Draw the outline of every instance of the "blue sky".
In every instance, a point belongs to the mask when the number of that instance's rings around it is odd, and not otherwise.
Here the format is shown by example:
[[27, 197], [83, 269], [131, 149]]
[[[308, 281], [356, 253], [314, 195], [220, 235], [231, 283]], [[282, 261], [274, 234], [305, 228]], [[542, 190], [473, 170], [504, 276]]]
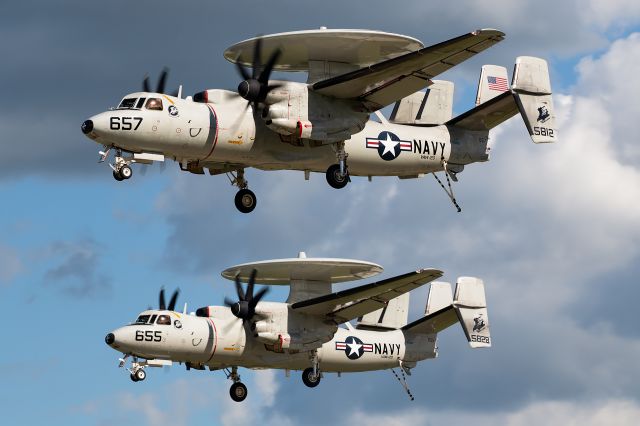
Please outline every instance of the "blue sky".
[[[302, 8], [297, 2], [243, 2], [231, 6], [200, 2], [111, 2], [104, 4], [70, 1], [60, 4], [32, 1], [0, 6], [0, 18], [3, 94], [0, 153], [0, 293], [8, 320], [2, 332], [0, 407], [6, 424], [193, 424], [248, 424], [257, 420], [282, 423], [412, 423], [537, 424], [543, 414], [549, 424], [633, 424], [640, 414], [639, 333], [634, 325], [640, 254], [640, 151], [635, 128], [639, 111], [640, 8], [636, 1], [496, 2], [491, 10], [471, 2], [409, 2], [403, 7], [387, 2], [323, 2]], [[106, 164], [97, 164], [98, 146], [80, 134], [81, 121], [117, 103], [125, 93], [138, 90], [145, 72], [155, 79], [163, 66], [170, 66], [169, 87], [183, 83], [187, 94], [207, 88], [234, 88], [239, 77], [221, 55], [229, 44], [259, 34], [321, 27], [367, 28], [411, 35], [429, 45], [485, 26], [505, 30], [508, 39], [441, 77], [456, 82], [456, 112], [471, 108], [480, 65], [491, 62], [511, 68], [516, 55], [537, 55], [549, 59], [561, 138], [555, 146], [533, 146], [517, 117], [492, 133], [492, 161], [466, 168], [455, 189], [464, 213], [457, 214], [431, 176], [413, 181], [357, 179], [342, 192], [329, 188], [320, 174], [305, 182], [301, 172], [247, 172], [260, 203], [252, 215], [238, 214], [232, 201], [235, 191], [225, 178], [182, 174], [175, 163], [152, 167], [127, 182], [115, 182]], [[449, 282], [464, 274], [485, 278], [495, 344], [490, 351], [470, 351], [460, 330], [452, 328], [440, 338], [440, 358], [420, 364], [409, 381], [418, 400], [411, 404], [389, 371], [328, 378], [313, 391], [303, 386], [297, 373], [287, 380], [282, 372], [241, 372], [251, 392], [245, 406], [230, 403], [223, 373], [187, 372], [181, 367], [151, 371], [146, 382], [134, 383], [117, 366], [118, 354], [103, 344], [104, 335], [156, 302], [160, 287], [182, 289], [178, 306], [187, 301], [191, 307], [220, 303], [234, 288], [218, 274], [231, 264], [296, 255], [302, 249], [312, 256], [362, 258], [385, 266], [384, 278], [420, 267], [443, 268]], [[424, 308], [425, 289], [412, 294], [412, 316]], [[268, 299], [284, 300], [285, 289], [273, 289]]]

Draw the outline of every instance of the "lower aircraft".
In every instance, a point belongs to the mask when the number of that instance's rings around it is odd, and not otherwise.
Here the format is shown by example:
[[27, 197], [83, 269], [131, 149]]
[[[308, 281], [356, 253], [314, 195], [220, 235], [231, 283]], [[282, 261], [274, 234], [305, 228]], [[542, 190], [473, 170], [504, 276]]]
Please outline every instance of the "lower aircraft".
[[[168, 304], [161, 289], [159, 308], [142, 311], [134, 322], [108, 333], [105, 340], [110, 347], [125, 355], [120, 360], [120, 367], [124, 367], [131, 356], [131, 364], [127, 369], [133, 382], [145, 380], [147, 368], [167, 366], [175, 362], [184, 364], [188, 370], [223, 370], [231, 381], [230, 397], [239, 403], [247, 397], [247, 387], [241, 381], [237, 368], [295, 370], [302, 371], [302, 380], [307, 387], [316, 387], [326, 373], [344, 373], [391, 369], [413, 401], [406, 379], [419, 361], [435, 358], [438, 352], [437, 334], [455, 324], [460, 323], [471, 348], [491, 347], [491, 340], [483, 280], [472, 277], [459, 277], [453, 293], [449, 282], [433, 282], [444, 274], [438, 269], [421, 269], [383, 280], [336, 292], [331, 291], [332, 284], [370, 277], [382, 272], [382, 267], [374, 263], [348, 259], [307, 258], [302, 251], [298, 258], [273, 260], [237, 265], [223, 271], [222, 276], [235, 282], [238, 300], [225, 299], [225, 306], [206, 306], [188, 314], [186, 303], [181, 313], [175, 310], [178, 292], [174, 292]], [[424, 316], [408, 323], [409, 291], [431, 282]], [[254, 293], [255, 284], [291, 286], [286, 303], [261, 301], [269, 287], [263, 287]]]

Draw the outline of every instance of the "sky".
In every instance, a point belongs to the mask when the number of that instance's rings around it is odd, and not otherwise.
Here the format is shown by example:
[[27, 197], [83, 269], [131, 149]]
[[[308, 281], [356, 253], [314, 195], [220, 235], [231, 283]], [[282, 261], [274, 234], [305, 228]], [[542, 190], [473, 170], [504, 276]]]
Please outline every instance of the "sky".
[[[635, 325], [640, 267], [640, 150], [636, 132], [640, 93], [640, 3], [635, 0], [546, 1], [442, 2], [326, 1], [305, 5], [290, 0], [233, 2], [170, 1], [25, 1], [0, 4], [0, 78], [3, 96], [0, 124], [0, 297], [5, 306], [0, 357], [0, 414], [3, 424], [217, 424], [408, 424], [531, 425], [535, 424], [632, 425], [640, 416], [640, 333]], [[239, 81], [234, 67], [221, 56], [227, 46], [255, 35], [322, 27], [382, 30], [412, 36], [429, 45], [481, 28], [498, 28], [506, 33], [506, 40], [439, 77], [455, 82], [455, 113], [471, 109], [480, 66], [488, 62], [511, 68], [517, 55], [535, 55], [549, 60], [559, 132], [558, 144], [532, 145], [520, 117], [513, 118], [491, 132], [492, 161], [467, 167], [454, 188], [463, 213], [457, 213], [432, 177], [403, 181], [393, 178], [356, 179], [343, 190], [333, 190], [318, 173], [305, 182], [302, 172], [246, 172], [259, 203], [253, 214], [241, 215], [233, 205], [234, 190], [225, 178], [181, 173], [175, 163], [135, 170], [131, 181], [115, 182], [107, 165], [97, 163], [99, 147], [80, 133], [81, 121], [118, 103], [124, 94], [139, 90], [145, 73], [155, 79], [164, 65], [171, 69], [168, 88], [182, 84], [188, 95], [207, 88], [233, 89]], [[104, 334], [134, 319], [138, 312], [156, 304], [159, 288], [182, 289], [178, 305], [187, 302], [190, 308], [221, 303], [225, 295], [233, 296], [233, 285], [219, 276], [226, 267], [245, 262], [294, 256], [303, 249], [309, 256], [357, 258], [384, 265], [382, 279], [423, 267], [443, 269], [447, 282], [468, 275], [484, 278], [492, 326], [493, 348], [471, 351], [459, 326], [439, 336], [439, 358], [421, 363], [408, 380], [416, 399], [412, 403], [389, 371], [326, 376], [316, 389], [305, 388], [297, 373], [240, 370], [250, 394], [244, 404], [233, 403], [227, 394], [230, 383], [221, 372], [186, 371], [180, 366], [150, 370], [146, 381], [134, 384], [117, 365], [119, 354], [103, 344]], [[425, 287], [411, 293], [411, 318], [420, 317], [427, 299]], [[285, 288], [271, 290], [267, 300], [285, 300]]]

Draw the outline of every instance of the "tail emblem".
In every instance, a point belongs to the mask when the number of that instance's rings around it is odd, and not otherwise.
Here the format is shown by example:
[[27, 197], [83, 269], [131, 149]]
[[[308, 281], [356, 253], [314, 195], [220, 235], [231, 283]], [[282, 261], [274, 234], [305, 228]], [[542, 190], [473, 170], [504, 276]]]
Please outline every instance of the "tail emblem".
[[549, 120], [550, 116], [546, 106], [544, 105], [542, 106], [537, 108], [539, 115], [537, 119], [537, 121], [543, 123]]
[[472, 319], [474, 320], [473, 332], [479, 332], [483, 330], [486, 326], [486, 324], [483, 318], [482, 319], [482, 314], [480, 314], [476, 317]]

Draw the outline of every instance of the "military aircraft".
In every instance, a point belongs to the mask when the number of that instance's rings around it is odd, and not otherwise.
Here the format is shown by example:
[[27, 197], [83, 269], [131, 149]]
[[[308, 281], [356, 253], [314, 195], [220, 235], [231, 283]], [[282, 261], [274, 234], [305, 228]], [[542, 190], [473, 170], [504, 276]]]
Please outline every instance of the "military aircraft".
[[[127, 94], [116, 108], [96, 115], [85, 121], [81, 127], [84, 134], [105, 148], [99, 152], [103, 162], [114, 150], [113, 175], [118, 182], [132, 177], [131, 164], [174, 159], [182, 170], [198, 174], [226, 174], [238, 191], [235, 198], [236, 207], [245, 214], [254, 210], [258, 199], [249, 188], [244, 169], [252, 167], [263, 170], [300, 170], [308, 180], [311, 172], [325, 173], [328, 184], [337, 189], [345, 187], [352, 176], [396, 176], [402, 179], [419, 178], [432, 173], [458, 209], [451, 184], [466, 165], [489, 160], [489, 130], [518, 113], [522, 116], [534, 143], [555, 142], [557, 135], [547, 62], [542, 59], [524, 56], [517, 58], [510, 86], [506, 68], [492, 65], [482, 66], [475, 107], [456, 117], [452, 117], [453, 83], [433, 78], [503, 40], [505, 33], [492, 29], [477, 30], [428, 47], [408, 36], [368, 30], [334, 30], [323, 28], [317, 30], [290, 32], [257, 37], [237, 43], [224, 51], [224, 58], [235, 64], [242, 79], [236, 91], [208, 89], [183, 98], [182, 88], [171, 94], [165, 93], [167, 70], [163, 71], [154, 92], [146, 76], [143, 82], [143, 91]], [[307, 72], [307, 83], [269, 79], [273, 71]], [[379, 111], [395, 103], [389, 120]], [[443, 170], [447, 188], [435, 174]]]
[[[133, 382], [145, 380], [147, 368], [170, 365], [174, 362], [184, 363], [187, 370], [223, 370], [231, 381], [230, 396], [237, 403], [247, 397], [247, 387], [241, 382], [238, 367], [253, 369], [276, 369], [301, 371], [304, 384], [309, 387], [316, 387], [325, 373], [359, 372], [390, 369], [413, 401], [406, 377], [419, 361], [437, 357], [437, 334], [459, 321], [471, 348], [491, 347], [491, 340], [483, 280], [471, 277], [459, 277], [453, 296], [449, 282], [433, 282], [444, 274], [438, 269], [421, 269], [380, 281], [332, 293], [332, 284], [370, 277], [382, 272], [382, 267], [374, 263], [350, 259], [308, 258], [302, 251], [297, 258], [272, 260], [237, 265], [223, 271], [222, 276], [235, 282], [238, 300], [225, 299], [225, 306], [206, 306], [188, 314], [186, 303], [181, 313], [175, 310], [178, 292], [174, 292], [167, 306], [161, 289], [159, 308], [142, 311], [134, 322], [108, 333], [104, 339], [110, 347], [124, 354], [119, 363], [122, 368], [131, 356], [131, 366], [127, 369]], [[409, 291], [431, 282], [424, 316], [408, 323]], [[291, 286], [286, 303], [261, 301], [269, 287], [264, 287], [254, 293], [255, 284]]]

